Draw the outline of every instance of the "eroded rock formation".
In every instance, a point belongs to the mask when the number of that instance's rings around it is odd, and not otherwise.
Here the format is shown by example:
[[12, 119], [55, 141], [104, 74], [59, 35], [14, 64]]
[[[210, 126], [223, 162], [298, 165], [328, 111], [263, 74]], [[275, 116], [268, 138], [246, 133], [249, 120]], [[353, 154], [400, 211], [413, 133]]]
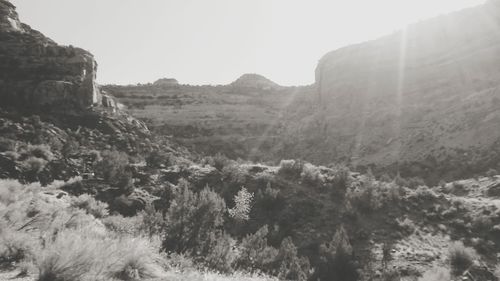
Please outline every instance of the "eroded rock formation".
[[316, 72], [316, 79], [321, 106], [316, 119], [321, 125], [304, 134], [316, 139], [311, 142], [317, 151], [316, 156], [322, 162], [342, 159], [360, 165], [398, 166], [413, 174], [446, 173], [442, 169], [455, 170], [457, 177], [480, 166], [497, 165], [499, 159], [500, 89], [500, 7], [497, 1], [489, 1], [484, 5], [441, 16], [409, 26], [404, 30], [376, 40], [339, 49], [329, 53], [320, 60]]
[[3, 105], [20, 105], [24, 107], [49, 108], [58, 106], [84, 108], [102, 104], [102, 96], [96, 83], [97, 64], [92, 54], [82, 49], [69, 46], [63, 46], [59, 45], [39, 32], [20, 22], [14, 5], [5, 0], [0, 0], [0, 96]]

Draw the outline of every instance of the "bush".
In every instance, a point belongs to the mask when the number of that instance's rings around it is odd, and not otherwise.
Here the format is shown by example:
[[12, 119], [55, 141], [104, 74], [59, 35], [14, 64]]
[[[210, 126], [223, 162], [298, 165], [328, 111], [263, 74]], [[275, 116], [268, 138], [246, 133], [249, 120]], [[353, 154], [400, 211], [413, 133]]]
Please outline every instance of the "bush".
[[165, 227], [165, 221], [161, 213], [155, 210], [154, 206], [150, 204], [147, 204], [144, 210], [141, 211], [138, 215], [138, 217], [142, 218], [142, 225], [141, 229], [147, 233], [151, 237], [156, 235], [160, 235], [162, 231]]
[[52, 280], [65, 281], [82, 280], [87, 276], [95, 274], [93, 271], [99, 265], [96, 257], [99, 253], [104, 254], [107, 249], [102, 247], [93, 240], [85, 238], [70, 232], [65, 232], [57, 236], [54, 242], [47, 247], [41, 252], [37, 262], [39, 271], [38, 281], [54, 281]]
[[201, 262], [209, 268], [216, 270], [220, 272], [228, 272], [232, 271], [232, 266], [236, 259], [236, 253], [233, 251], [234, 241], [230, 236], [220, 231], [214, 231], [209, 234], [208, 241], [205, 243], [203, 252], [207, 253], [198, 257], [201, 258]]
[[96, 170], [103, 179], [112, 185], [120, 188], [123, 193], [129, 193], [133, 191], [133, 187], [132, 174], [127, 169], [129, 162], [128, 156], [124, 153], [116, 151], [105, 151], [100, 154], [102, 158], [97, 164]]
[[334, 188], [344, 193], [349, 186], [350, 176], [350, 172], [348, 168], [346, 167], [340, 167], [336, 169], [335, 175], [333, 180], [333, 184]]
[[43, 249], [38, 258], [39, 277], [38, 281], [51, 281], [56, 280], [60, 281], [87, 280], [109, 280], [113, 278], [123, 280], [136, 280], [144, 278], [158, 278], [162, 276], [163, 272], [157, 263], [159, 259], [157, 252], [151, 245], [149, 241], [141, 238], [135, 238], [107, 239], [102, 236], [98, 236], [77, 230], [78, 231], [64, 231], [59, 233], [53, 242]]
[[222, 171], [224, 167], [230, 164], [231, 160], [229, 159], [224, 155], [220, 153], [218, 153], [214, 156], [208, 156], [203, 159], [202, 159], [201, 163], [203, 164], [207, 164], [216, 168], [217, 170]]
[[108, 204], [97, 200], [90, 195], [86, 194], [83, 194], [79, 196], [71, 198], [71, 207], [79, 208], [86, 211], [86, 213], [92, 215], [96, 218], [103, 218], [109, 215]]
[[308, 276], [310, 267], [309, 260], [304, 257], [299, 258], [298, 255], [297, 249], [290, 237], [286, 237], [282, 242], [276, 259], [279, 264], [279, 268], [278, 277], [281, 280], [291, 280], [304, 281], [308, 280]]
[[495, 268], [494, 273], [495, 277], [500, 280], [500, 265], [497, 265]]
[[111, 261], [105, 256], [102, 257], [106, 259], [106, 270], [109, 271], [108, 276], [111, 276], [121, 280], [130, 280], [149, 279], [162, 277], [163, 273], [162, 268], [157, 264], [160, 258], [157, 251], [149, 241], [141, 238], [122, 238], [122, 239], [115, 241], [112, 245], [113, 252], [119, 253]]
[[138, 235], [142, 230], [143, 225], [142, 222], [142, 217], [138, 216], [128, 217], [124, 217], [120, 215], [114, 215], [103, 218], [102, 222], [106, 227], [108, 229], [112, 231], [120, 234], [131, 235]]
[[322, 245], [320, 252], [321, 259], [318, 268], [313, 277], [313, 280], [319, 280], [326, 281], [324, 280], [341, 281], [353, 281], [358, 280], [358, 272], [353, 257], [353, 251], [347, 233], [342, 226], [335, 234], [331, 242], [327, 244]]
[[198, 193], [194, 193], [189, 187], [189, 183], [184, 180], [180, 180], [178, 186], [174, 192], [172, 202], [166, 214], [166, 225], [164, 234], [163, 249], [169, 252], [171, 251], [179, 253], [191, 252], [196, 255], [205, 255], [203, 247], [206, 242], [209, 241], [209, 235], [223, 225], [226, 208], [224, 200], [216, 193], [211, 190], [207, 187]]
[[3, 137], [0, 137], [0, 152], [11, 151], [15, 151], [16, 147], [16, 141], [14, 140]]
[[236, 263], [238, 267], [248, 270], [252, 270], [259, 269], [265, 271], [269, 271], [272, 264], [276, 258], [278, 252], [275, 248], [268, 246], [267, 240], [267, 236], [269, 232], [267, 224], [261, 228], [254, 234], [248, 235], [243, 239], [239, 246], [240, 255]]
[[301, 174], [303, 169], [303, 164], [301, 161], [297, 160], [281, 160], [279, 167], [278, 173], [284, 176], [293, 177], [300, 177]]
[[42, 159], [46, 161], [51, 161], [55, 158], [49, 146], [45, 144], [39, 145], [34, 145], [28, 144], [28, 145], [21, 148], [19, 152], [20, 152], [21, 157], [20, 155], [21, 160], [23, 160], [32, 157], [38, 158]]
[[434, 268], [424, 273], [418, 280], [419, 281], [451, 281], [452, 279], [449, 270], [448, 270], [444, 268], [440, 267], [438, 268]]
[[361, 185], [357, 187], [349, 190], [347, 194], [347, 198], [351, 203], [353, 207], [362, 212], [369, 212], [381, 208], [383, 205], [382, 195], [380, 191], [380, 186], [372, 180], [368, 180]]
[[492, 178], [496, 176], [497, 175], [499, 175], [498, 171], [494, 169], [489, 169], [486, 173], [485, 175], [488, 177]]
[[321, 173], [320, 169], [316, 166], [309, 163], [303, 164], [302, 171], [300, 175], [300, 176], [303, 182], [314, 185], [319, 185], [324, 183], [324, 177]]
[[449, 253], [448, 257], [452, 271], [455, 275], [460, 275], [466, 270], [470, 268], [473, 264], [475, 259], [477, 258], [477, 254], [474, 249], [469, 247], [465, 247], [462, 242], [455, 242], [450, 245], [449, 249]]
[[146, 162], [149, 167], [156, 168], [164, 168], [168, 166], [173, 165], [173, 157], [171, 153], [166, 153], [162, 151], [158, 150], [156, 150], [152, 152], [146, 158]]
[[19, 262], [25, 259], [34, 257], [34, 253], [36, 252], [36, 241], [32, 237], [27, 234], [23, 232], [16, 232], [7, 227], [3, 225], [1, 230], [0, 228], [0, 264], [5, 263]]
[[244, 184], [246, 181], [247, 171], [242, 168], [241, 166], [236, 163], [231, 164], [227, 165], [221, 170], [222, 178], [223, 180], [232, 183], [240, 185]]
[[38, 180], [38, 176], [43, 170], [47, 164], [47, 162], [45, 159], [34, 157], [29, 157], [21, 162], [20, 164], [24, 174], [24, 176], [28, 181], [33, 182]]

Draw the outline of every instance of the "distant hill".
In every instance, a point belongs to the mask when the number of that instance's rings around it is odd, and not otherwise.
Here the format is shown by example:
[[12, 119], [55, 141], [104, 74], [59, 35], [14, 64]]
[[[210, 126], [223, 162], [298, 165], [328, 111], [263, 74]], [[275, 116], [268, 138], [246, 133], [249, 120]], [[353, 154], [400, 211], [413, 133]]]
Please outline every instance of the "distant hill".
[[250, 88], [268, 90], [280, 88], [280, 86], [274, 82], [261, 75], [257, 74], [244, 74], [232, 83], [230, 85], [234, 87], [243, 88]]

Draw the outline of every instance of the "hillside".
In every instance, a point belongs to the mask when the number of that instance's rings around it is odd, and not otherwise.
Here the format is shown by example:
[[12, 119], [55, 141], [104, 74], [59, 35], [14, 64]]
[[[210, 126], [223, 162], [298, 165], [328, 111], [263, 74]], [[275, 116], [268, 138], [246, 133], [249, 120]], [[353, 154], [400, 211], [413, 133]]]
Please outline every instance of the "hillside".
[[497, 129], [500, 122], [499, 70], [497, 66], [500, 59], [500, 7], [497, 1], [489, 1], [482, 6], [471, 8], [410, 25], [404, 30], [373, 41], [343, 48], [329, 53], [320, 60], [316, 70], [316, 82], [323, 109], [314, 118], [323, 124], [322, 132], [310, 129], [302, 134], [310, 136], [309, 142], [321, 151], [321, 155], [314, 156], [319, 162], [345, 159], [356, 165], [383, 167], [398, 167], [403, 174], [420, 174], [430, 178], [469, 176], [490, 166], [499, 165], [500, 133]]
[[310, 86], [294, 87], [282, 87], [264, 77], [254, 74], [245, 74], [231, 84], [214, 86], [208, 85], [198, 86], [156, 83], [151, 84], [130, 86], [108, 85], [103, 86], [104, 90], [114, 96], [122, 103], [127, 106], [127, 111], [147, 123], [151, 130], [157, 133], [172, 137], [178, 142], [196, 152], [207, 155], [222, 153], [229, 157], [259, 160], [270, 160], [275, 159], [269, 153], [274, 146], [282, 142], [282, 132], [287, 111], [292, 109], [294, 115], [299, 108], [308, 108], [312, 103], [306, 98], [314, 94], [314, 87]]

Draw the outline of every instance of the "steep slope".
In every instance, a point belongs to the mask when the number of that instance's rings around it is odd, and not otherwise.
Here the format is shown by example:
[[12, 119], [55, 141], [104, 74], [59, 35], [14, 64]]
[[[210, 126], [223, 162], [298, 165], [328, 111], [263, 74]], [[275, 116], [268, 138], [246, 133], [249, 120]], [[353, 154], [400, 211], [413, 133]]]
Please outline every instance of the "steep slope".
[[500, 155], [500, 96], [499, 92], [500, 72], [500, 6], [498, 1], [490, 1], [482, 6], [467, 9], [408, 26], [405, 30], [373, 41], [343, 48], [325, 55], [319, 62], [316, 72], [316, 82], [322, 110], [316, 113], [315, 120], [322, 124], [317, 128], [308, 128], [300, 134], [311, 137], [307, 140], [321, 153], [304, 150], [303, 156], [322, 162], [342, 160], [358, 165], [384, 167], [393, 166], [408, 174], [462, 176], [466, 173], [473, 173], [486, 167], [499, 165]]

